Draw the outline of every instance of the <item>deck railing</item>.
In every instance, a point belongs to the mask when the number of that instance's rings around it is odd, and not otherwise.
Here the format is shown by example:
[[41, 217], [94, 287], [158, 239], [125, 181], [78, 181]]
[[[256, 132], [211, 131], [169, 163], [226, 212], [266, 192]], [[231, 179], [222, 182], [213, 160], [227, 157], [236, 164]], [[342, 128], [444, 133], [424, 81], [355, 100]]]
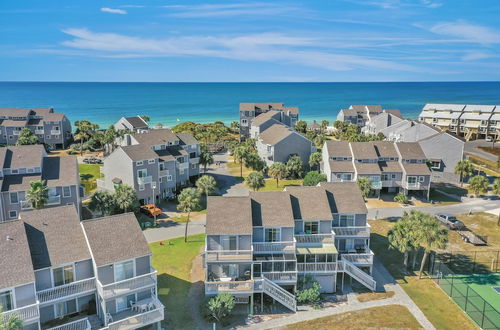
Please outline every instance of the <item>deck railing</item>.
[[164, 319], [164, 305], [156, 298], [153, 299], [154, 308], [148, 311], [140, 313], [127, 317], [123, 319], [112, 322], [108, 324], [107, 329], [113, 330], [134, 329], [146, 326], [147, 325], [158, 322]]
[[366, 226], [354, 227], [333, 227], [333, 231], [335, 232], [336, 236], [348, 236], [365, 237], [369, 237], [370, 235], [370, 226], [368, 223]]
[[8, 317], [12, 315], [16, 315], [18, 316], [20, 320], [24, 321], [31, 320], [39, 318], [39, 310], [38, 301], [37, 303], [12, 310], [6, 311], [2, 313], [5, 319], [10, 318]]
[[266, 253], [273, 252], [291, 253], [295, 253], [295, 240], [293, 241], [271, 242], [252, 242], [254, 248], [254, 252]]
[[140, 185], [149, 184], [147, 183], [152, 183], [152, 176], [146, 176], [144, 177], [138, 177], [137, 180], [138, 184]]
[[48, 196], [47, 205], [57, 205], [61, 203], [61, 196], [59, 195], [50, 195]]
[[287, 281], [296, 282], [297, 280], [297, 273], [296, 271], [293, 271], [289, 272], [281, 272], [263, 273], [262, 275], [266, 278], [272, 281], [278, 282], [283, 281], [283, 282]]
[[57, 135], [61, 134], [61, 131], [59, 130], [52, 130], [50, 131], [51, 135]]
[[300, 244], [307, 244], [328, 243], [333, 243], [335, 234], [333, 230], [332, 229], [331, 233], [311, 234], [299, 233], [301, 234], [295, 234], [295, 238], [297, 243]]
[[219, 250], [213, 251], [212, 250], [205, 251], [205, 261], [222, 261], [243, 260], [247, 260], [251, 261], [253, 259], [252, 254], [253, 250]]
[[152, 267], [150, 273], [138, 276], [128, 279], [104, 285], [97, 279], [97, 289], [99, 294], [105, 299], [111, 298], [125, 293], [143, 288], [151, 287], [156, 285], [157, 277], [157, 271], [154, 269]]
[[254, 292], [254, 280], [249, 280], [247, 281], [225, 281], [209, 282], [205, 282], [205, 292], [208, 294], [217, 294], [223, 292], [250, 292], [248, 293]]
[[38, 298], [41, 304], [46, 303], [52, 302], [58, 300], [71, 296], [83, 293], [90, 292], [94, 291], [96, 289], [95, 282], [95, 277], [86, 279], [55, 287], [43, 290], [37, 291]]
[[332, 272], [336, 271], [336, 263], [334, 262], [331, 262], [327, 263], [299, 263], [297, 264], [297, 268], [298, 272], [328, 272]]
[[90, 322], [89, 322], [88, 318], [84, 318], [78, 320], [63, 324], [63, 325], [58, 326], [47, 329], [48, 330], [90, 330], [91, 328]]
[[355, 264], [373, 264], [373, 260], [374, 254], [370, 249], [370, 253], [363, 253], [357, 254], [359, 253], [353, 254], [341, 254], [340, 258], [348, 261]]
[[160, 177], [164, 177], [169, 175], [169, 170], [159, 170], [159, 175]]

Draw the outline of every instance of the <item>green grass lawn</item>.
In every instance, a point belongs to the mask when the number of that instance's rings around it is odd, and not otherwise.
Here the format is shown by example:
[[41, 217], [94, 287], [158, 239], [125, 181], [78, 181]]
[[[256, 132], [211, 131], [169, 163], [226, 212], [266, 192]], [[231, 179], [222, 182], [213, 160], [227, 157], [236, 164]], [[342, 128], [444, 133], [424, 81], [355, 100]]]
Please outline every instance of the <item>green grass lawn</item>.
[[79, 164], [80, 179], [81, 183], [83, 183], [85, 187], [85, 191], [87, 194], [91, 192], [96, 189], [96, 180], [101, 177], [100, 170], [100, 169], [102, 165], [98, 164]]
[[437, 189], [446, 193], [458, 195], [463, 196], [463, 195], [467, 195], [468, 191], [467, 189], [460, 187], [456, 186], [452, 187], [444, 186], [436, 186], [436, 190]]
[[356, 311], [343, 313], [315, 319], [297, 323], [286, 326], [286, 329], [292, 330], [313, 329], [319, 330], [334, 329], [421, 329], [420, 325], [406, 307], [399, 305], [387, 305], [389, 306], [374, 307]]
[[455, 303], [430, 279], [418, 279], [418, 275], [404, 270], [402, 264], [403, 258], [402, 254], [393, 249], [389, 249], [389, 245], [387, 237], [387, 231], [396, 223], [385, 220], [373, 220], [369, 222], [371, 226], [371, 247], [375, 254], [405, 291], [437, 329], [477, 329], [475, 325]]
[[166, 308], [165, 319], [162, 323], [162, 328], [175, 329], [193, 329], [194, 325], [189, 311], [187, 295], [191, 286], [191, 276], [190, 274], [193, 260], [200, 252], [200, 248], [204, 245], [205, 239], [205, 234], [188, 236], [188, 242], [184, 243], [184, 238], [179, 238], [163, 241], [165, 245], [160, 245], [159, 242], [151, 243], [150, 248], [153, 254], [152, 260], [153, 267], [158, 271], [158, 296]]
[[259, 191], [281, 191], [287, 186], [298, 186], [302, 185], [303, 180], [302, 179], [296, 180], [290, 180], [282, 179], [284, 180], [279, 180], [279, 186], [276, 185], [276, 180], [274, 179], [267, 179], [265, 180], [266, 186], [260, 189]]
[[460, 201], [454, 198], [452, 198], [437, 191], [433, 189], [432, 188], [429, 197], [429, 199], [442, 205], [445, 204], [453, 204], [460, 203]]

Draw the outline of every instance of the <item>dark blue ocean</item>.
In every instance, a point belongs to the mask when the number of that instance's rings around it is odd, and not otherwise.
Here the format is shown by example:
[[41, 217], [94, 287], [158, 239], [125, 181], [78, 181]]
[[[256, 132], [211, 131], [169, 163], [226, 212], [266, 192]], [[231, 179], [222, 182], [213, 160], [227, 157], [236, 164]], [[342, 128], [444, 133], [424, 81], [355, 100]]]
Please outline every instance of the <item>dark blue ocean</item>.
[[353, 104], [379, 104], [388, 109], [396, 108], [401, 109], [405, 117], [416, 118], [425, 103], [500, 104], [500, 82], [439, 82], [373, 83], [128, 83], [26, 82], [0, 82], [0, 107], [54, 107], [57, 112], [65, 112], [71, 121], [86, 119], [104, 126], [111, 124], [121, 117], [142, 114], [150, 116], [153, 124], [159, 122], [168, 126], [175, 125], [177, 121], [186, 121], [209, 122], [217, 120], [228, 122], [238, 119], [239, 102], [283, 102], [287, 105], [300, 107], [301, 120], [334, 120], [339, 110]]

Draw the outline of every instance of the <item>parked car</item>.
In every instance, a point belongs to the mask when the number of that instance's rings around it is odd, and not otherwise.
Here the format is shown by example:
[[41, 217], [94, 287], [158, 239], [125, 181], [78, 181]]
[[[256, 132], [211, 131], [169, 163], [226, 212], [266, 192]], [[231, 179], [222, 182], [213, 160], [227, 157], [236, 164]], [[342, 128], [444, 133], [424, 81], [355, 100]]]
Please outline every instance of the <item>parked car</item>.
[[156, 207], [152, 204], [145, 204], [147, 205], [140, 206], [140, 211], [150, 217], [158, 216], [162, 214], [162, 210], [160, 208]]
[[88, 158], [84, 158], [83, 161], [83, 163], [89, 164], [90, 163], [90, 159]]
[[443, 223], [443, 224], [451, 229], [457, 230], [458, 229], [462, 229], [466, 226], [452, 214], [437, 214], [436, 217], [437, 220]]
[[491, 136], [487, 136], [485, 140], [487, 141], [485, 142], [493, 142], [493, 137]]

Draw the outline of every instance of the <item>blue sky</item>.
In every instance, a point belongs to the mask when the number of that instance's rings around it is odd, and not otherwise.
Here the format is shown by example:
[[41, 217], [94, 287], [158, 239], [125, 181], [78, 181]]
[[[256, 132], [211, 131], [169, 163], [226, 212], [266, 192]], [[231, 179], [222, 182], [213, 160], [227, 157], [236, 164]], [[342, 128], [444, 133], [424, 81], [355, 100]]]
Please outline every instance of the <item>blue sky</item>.
[[500, 0], [368, 0], [282, 1], [127, 1], [75, 1], [1, 0], [0, 5], [0, 80], [7, 81], [265, 81], [435, 81], [500, 80]]

